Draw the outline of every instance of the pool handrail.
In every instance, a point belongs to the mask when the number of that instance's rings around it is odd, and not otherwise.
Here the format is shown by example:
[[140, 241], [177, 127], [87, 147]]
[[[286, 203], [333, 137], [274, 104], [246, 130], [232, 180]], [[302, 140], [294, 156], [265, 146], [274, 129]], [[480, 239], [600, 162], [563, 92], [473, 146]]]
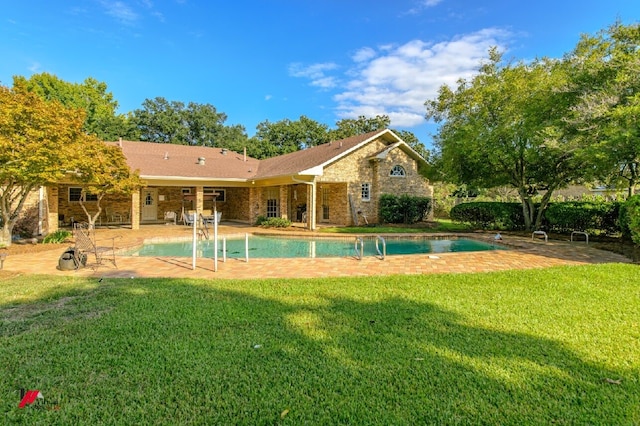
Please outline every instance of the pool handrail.
[[364, 241], [362, 237], [358, 236], [357, 236], [355, 240], [355, 244], [354, 247], [356, 255], [357, 260], [362, 260], [364, 253]]
[[[384, 260], [386, 256], [386, 242], [383, 236], [377, 235], [375, 244], [376, 250], [378, 254], [381, 258], [381, 260]], [[379, 241], [383, 242], [382, 243], [382, 252], [379, 248]]]

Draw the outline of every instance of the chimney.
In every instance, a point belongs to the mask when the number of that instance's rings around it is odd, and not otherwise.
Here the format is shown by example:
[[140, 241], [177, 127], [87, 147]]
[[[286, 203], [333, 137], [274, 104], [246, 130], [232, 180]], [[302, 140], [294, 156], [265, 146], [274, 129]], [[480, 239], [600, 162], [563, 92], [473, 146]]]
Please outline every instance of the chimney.
[[119, 137], [118, 145], [121, 149], [122, 147], [122, 137]]
[[247, 160], [247, 154], [246, 145], [244, 148], [244, 162], [248, 161]]
[[205, 165], [205, 157], [198, 157], [198, 159], [197, 164], [200, 165]]
[[227, 155], [227, 150], [226, 148], [222, 148], [221, 151], [222, 155]]
[[164, 160], [168, 160], [169, 159], [169, 155], [168, 151], [166, 152], [165, 152], [164, 156]]

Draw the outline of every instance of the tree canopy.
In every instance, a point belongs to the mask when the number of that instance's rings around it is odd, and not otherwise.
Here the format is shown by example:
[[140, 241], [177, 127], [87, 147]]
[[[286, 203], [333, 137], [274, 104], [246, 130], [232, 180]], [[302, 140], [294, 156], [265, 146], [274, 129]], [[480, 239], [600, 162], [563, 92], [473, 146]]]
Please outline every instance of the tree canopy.
[[186, 105], [182, 102], [176, 101], [168, 101], [162, 97], [157, 97], [152, 100], [147, 98], [143, 103], [142, 108], [134, 111], [130, 117], [131, 125], [135, 127], [140, 140], [154, 142], [217, 147], [230, 147], [246, 141], [247, 137], [243, 126], [234, 126], [228, 127], [223, 124], [227, 119], [226, 114], [218, 112], [213, 105], [190, 102]]
[[628, 189], [628, 196], [632, 195], [640, 178], [640, 24], [626, 26], [617, 23], [593, 36], [584, 35], [574, 50], [567, 58], [574, 66], [574, 88], [581, 94], [579, 103], [573, 109], [568, 119], [579, 129], [581, 134], [592, 146], [592, 155], [598, 159], [599, 176], [604, 182], [615, 185], [623, 181]]
[[14, 76], [14, 85], [19, 84], [47, 101], [57, 101], [65, 107], [73, 109], [82, 109], [85, 113], [85, 120], [82, 127], [85, 133], [95, 135], [100, 139], [106, 141], [114, 141], [121, 137], [129, 137], [133, 135], [126, 116], [117, 113], [118, 103], [114, 98], [112, 93], [107, 91], [107, 84], [90, 77], [86, 78], [83, 83], [78, 84], [64, 81], [54, 75], [46, 73], [32, 75], [29, 79], [19, 76]]
[[[590, 170], [584, 142], [564, 119], [568, 110], [577, 103], [577, 93], [568, 89], [568, 79], [571, 70], [566, 62], [543, 59], [530, 63], [502, 64], [502, 57], [496, 49], [491, 49], [489, 61], [481, 66], [480, 73], [470, 80], [461, 79], [455, 90], [442, 85], [437, 99], [426, 102], [427, 118], [432, 118], [441, 125], [435, 141], [437, 159], [446, 181], [482, 187], [510, 186], [516, 189], [522, 202], [525, 224], [528, 228], [540, 227], [543, 212], [554, 190], [568, 184]], [[535, 207], [534, 196], [544, 191], [539, 210]]]

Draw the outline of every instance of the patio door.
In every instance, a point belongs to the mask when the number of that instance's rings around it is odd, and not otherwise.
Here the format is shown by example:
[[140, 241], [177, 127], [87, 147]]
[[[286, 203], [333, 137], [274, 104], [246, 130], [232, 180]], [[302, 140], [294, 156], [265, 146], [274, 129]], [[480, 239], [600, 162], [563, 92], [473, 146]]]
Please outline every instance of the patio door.
[[142, 204], [141, 213], [141, 221], [157, 221], [157, 189], [153, 189], [142, 189], [141, 200]]

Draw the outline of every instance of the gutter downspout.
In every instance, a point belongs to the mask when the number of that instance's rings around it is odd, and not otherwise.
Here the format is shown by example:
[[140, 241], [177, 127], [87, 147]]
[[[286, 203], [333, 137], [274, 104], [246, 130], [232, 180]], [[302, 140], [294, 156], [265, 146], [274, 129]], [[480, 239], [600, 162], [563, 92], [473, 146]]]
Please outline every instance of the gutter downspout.
[[316, 210], [315, 206], [316, 202], [316, 182], [314, 177], [312, 182], [303, 181], [298, 179], [294, 176], [291, 176], [292, 180], [297, 183], [308, 185], [311, 187], [311, 195], [308, 200], [309, 208], [307, 208], [307, 217], [308, 221], [307, 226], [309, 230], [314, 231], [316, 228]]

